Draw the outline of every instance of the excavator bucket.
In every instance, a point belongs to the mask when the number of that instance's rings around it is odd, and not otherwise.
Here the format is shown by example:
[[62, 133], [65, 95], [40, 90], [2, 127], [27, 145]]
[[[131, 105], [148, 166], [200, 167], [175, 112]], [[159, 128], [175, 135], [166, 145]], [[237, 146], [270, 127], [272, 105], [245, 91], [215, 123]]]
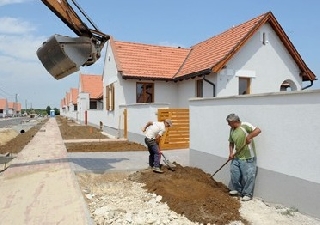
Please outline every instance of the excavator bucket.
[[98, 52], [91, 38], [86, 36], [75, 37], [71, 37], [58, 35], [54, 35], [49, 38], [47, 42], [44, 42], [42, 46], [36, 52], [39, 59], [42, 63], [46, 70], [56, 79], [61, 79], [71, 74], [80, 70], [80, 66], [92, 65], [99, 57], [96, 56], [101, 54]]

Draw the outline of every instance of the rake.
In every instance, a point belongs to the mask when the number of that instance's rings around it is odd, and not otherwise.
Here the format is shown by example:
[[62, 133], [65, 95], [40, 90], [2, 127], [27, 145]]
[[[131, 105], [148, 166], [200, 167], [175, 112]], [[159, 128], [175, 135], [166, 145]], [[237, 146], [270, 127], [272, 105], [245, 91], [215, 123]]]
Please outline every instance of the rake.
[[[228, 158], [228, 160], [223, 164], [222, 164], [220, 168], [214, 172], [215, 173], [210, 176], [211, 177], [215, 176], [215, 174], [221, 170], [224, 166], [228, 164], [228, 163], [231, 159], [232, 158]], [[234, 156], [238, 154], [243, 150], [246, 145], [245, 143], [240, 149], [239, 151], [234, 154]]]

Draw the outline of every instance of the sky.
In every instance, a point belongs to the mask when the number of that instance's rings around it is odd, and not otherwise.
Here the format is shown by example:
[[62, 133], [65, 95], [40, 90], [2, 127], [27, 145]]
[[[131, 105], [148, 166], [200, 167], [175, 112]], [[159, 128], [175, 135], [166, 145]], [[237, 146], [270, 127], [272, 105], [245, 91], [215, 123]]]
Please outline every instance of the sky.
[[[178, 46], [188, 48], [213, 36], [217, 35], [233, 26], [247, 21], [264, 13], [271, 11], [274, 15], [307, 65], [320, 80], [320, 65], [319, 60], [320, 46], [318, 42], [320, 38], [320, 0], [314, 0], [244, 0], [240, 1], [234, 0], [163, 0], [159, 1], [135, 0], [77, 0], [77, 2], [100, 31], [111, 36], [116, 40], [166, 46]], [[10, 102], [20, 101], [22, 108], [46, 109], [48, 105], [51, 108], [60, 108], [60, 102], [72, 88], [78, 88], [80, 73], [103, 75], [104, 48], [101, 57], [93, 66], [82, 67], [79, 71], [59, 80], [54, 79], [45, 69], [37, 57], [36, 52], [39, 47], [54, 34], [58, 34], [66, 36], [77, 37], [64, 23], [39, 0], [0, 0], [0, 98], [5, 98]], [[87, 26], [92, 27], [77, 9], [73, 7], [76, 12]], [[320, 81], [315, 81], [311, 89], [320, 89]], [[302, 85], [307, 86], [311, 82], [307, 82]], [[67, 1], [73, 6], [72, 0]]]

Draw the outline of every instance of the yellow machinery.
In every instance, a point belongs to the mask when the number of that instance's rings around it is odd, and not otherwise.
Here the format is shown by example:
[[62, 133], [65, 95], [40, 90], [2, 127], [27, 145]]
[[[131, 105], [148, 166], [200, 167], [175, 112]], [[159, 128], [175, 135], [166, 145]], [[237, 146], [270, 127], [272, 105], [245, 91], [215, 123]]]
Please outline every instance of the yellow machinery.
[[47, 71], [56, 79], [61, 79], [71, 74], [80, 70], [80, 66], [89, 66], [95, 63], [100, 58], [102, 49], [105, 42], [109, 40], [110, 36], [105, 34], [98, 30], [96, 26], [88, 17], [80, 7], [76, 1], [72, 0], [73, 3], [88, 20], [95, 29], [89, 29], [85, 23], [80, 18], [69, 4], [67, 0], [43, 0], [41, 1], [74, 32], [79, 37], [73, 37], [58, 35], [51, 36], [36, 52], [39, 59]]

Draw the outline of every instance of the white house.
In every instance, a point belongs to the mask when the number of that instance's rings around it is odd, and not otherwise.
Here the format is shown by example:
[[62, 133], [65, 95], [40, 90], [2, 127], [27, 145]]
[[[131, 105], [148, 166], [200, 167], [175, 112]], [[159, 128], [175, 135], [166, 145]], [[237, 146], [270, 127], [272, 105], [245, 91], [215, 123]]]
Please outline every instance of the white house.
[[88, 123], [87, 116], [87, 112], [88, 110], [92, 110], [97, 111], [98, 109], [100, 113], [103, 108], [103, 86], [102, 77], [101, 75], [89, 74], [80, 74], [79, 79], [79, 83], [78, 92], [79, 94], [77, 100], [77, 120], [79, 120], [83, 122]]
[[[198, 97], [218, 97], [249, 94], [254, 94], [283, 91], [285, 90], [298, 91], [312, 85], [316, 77], [305, 63], [284, 31], [271, 12], [268, 12], [241, 24], [233, 27], [218, 35], [212, 37], [189, 48], [176, 48], [137, 43], [117, 41], [111, 37], [107, 44], [104, 67], [103, 78], [104, 93], [105, 97], [104, 108], [107, 112], [102, 119], [106, 127], [117, 128], [122, 114], [121, 106], [143, 103], [166, 103], [171, 108], [189, 108], [189, 98]], [[304, 80], [310, 82], [305, 84]]]

